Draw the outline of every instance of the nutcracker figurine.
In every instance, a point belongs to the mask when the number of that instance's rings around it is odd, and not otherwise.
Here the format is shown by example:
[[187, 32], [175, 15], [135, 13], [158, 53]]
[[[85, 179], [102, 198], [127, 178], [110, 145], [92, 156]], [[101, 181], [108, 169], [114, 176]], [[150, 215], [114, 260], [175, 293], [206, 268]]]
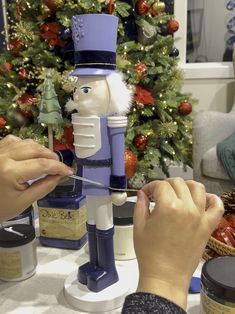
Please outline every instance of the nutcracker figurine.
[[[72, 114], [72, 119], [76, 160], [79, 169], [82, 169], [82, 177], [98, 181], [112, 187], [121, 188], [126, 188], [126, 180], [124, 162], [124, 139], [127, 122], [126, 114], [129, 109], [131, 101], [131, 93], [125, 84], [121, 73], [116, 72], [116, 45], [118, 18], [112, 15], [100, 14], [85, 14], [72, 17], [72, 31], [75, 50], [75, 58], [76, 68], [71, 75], [78, 77], [74, 91], [73, 99], [68, 101], [66, 107], [68, 111], [78, 111]], [[82, 194], [86, 196], [88, 244], [89, 248], [89, 261], [78, 268], [78, 281], [86, 286], [90, 291], [99, 292], [117, 282], [118, 278], [114, 257], [113, 240], [114, 233], [112, 204], [121, 205], [125, 202], [127, 197], [126, 193], [112, 192], [109, 189], [98, 187], [83, 181], [82, 186]]]

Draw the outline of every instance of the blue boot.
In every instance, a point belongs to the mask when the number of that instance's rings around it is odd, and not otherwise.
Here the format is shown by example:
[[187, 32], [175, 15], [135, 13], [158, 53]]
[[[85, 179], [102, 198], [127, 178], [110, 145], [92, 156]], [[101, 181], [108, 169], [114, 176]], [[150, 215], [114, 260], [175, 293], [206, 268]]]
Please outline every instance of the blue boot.
[[78, 281], [83, 284], [87, 285], [87, 275], [96, 270], [98, 261], [97, 257], [96, 230], [96, 225], [87, 224], [88, 239], [89, 251], [89, 262], [86, 263], [79, 267], [78, 272]]
[[97, 240], [98, 264], [98, 268], [87, 276], [87, 285], [88, 289], [94, 292], [98, 292], [110, 286], [118, 281], [118, 276], [115, 264], [114, 253], [113, 243], [114, 227], [107, 230], [96, 230]]

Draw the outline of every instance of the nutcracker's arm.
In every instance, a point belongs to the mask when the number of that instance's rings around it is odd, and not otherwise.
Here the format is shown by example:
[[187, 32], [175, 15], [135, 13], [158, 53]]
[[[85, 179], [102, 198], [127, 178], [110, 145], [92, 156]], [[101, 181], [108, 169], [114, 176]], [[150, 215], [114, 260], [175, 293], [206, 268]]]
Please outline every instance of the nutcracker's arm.
[[[109, 116], [108, 119], [108, 123], [110, 138], [111, 149], [112, 163], [110, 181], [110, 186], [117, 188], [127, 188], [127, 181], [125, 173], [125, 162], [124, 158], [125, 144], [125, 134], [127, 123], [127, 117], [123, 116]], [[126, 200], [127, 196], [126, 193], [119, 193], [115, 192], [112, 196], [112, 200], [114, 204], [119, 205], [123, 204]]]

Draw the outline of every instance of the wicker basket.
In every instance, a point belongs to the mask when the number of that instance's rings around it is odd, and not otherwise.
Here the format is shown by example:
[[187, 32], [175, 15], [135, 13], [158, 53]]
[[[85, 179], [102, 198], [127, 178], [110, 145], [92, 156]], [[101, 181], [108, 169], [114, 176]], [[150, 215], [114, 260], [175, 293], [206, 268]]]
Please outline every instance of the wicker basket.
[[207, 244], [208, 247], [214, 251], [219, 255], [230, 255], [235, 256], [235, 248], [232, 247], [225, 244], [211, 236]]

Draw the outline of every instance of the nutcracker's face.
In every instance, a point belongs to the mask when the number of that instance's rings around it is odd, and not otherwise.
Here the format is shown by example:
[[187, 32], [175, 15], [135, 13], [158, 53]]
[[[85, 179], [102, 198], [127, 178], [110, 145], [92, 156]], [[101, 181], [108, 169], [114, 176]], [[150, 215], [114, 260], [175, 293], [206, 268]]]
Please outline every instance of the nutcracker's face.
[[74, 102], [77, 106], [78, 113], [83, 116], [106, 114], [108, 110], [110, 102], [110, 98], [108, 85], [105, 76], [80, 76], [77, 81], [73, 96]]

